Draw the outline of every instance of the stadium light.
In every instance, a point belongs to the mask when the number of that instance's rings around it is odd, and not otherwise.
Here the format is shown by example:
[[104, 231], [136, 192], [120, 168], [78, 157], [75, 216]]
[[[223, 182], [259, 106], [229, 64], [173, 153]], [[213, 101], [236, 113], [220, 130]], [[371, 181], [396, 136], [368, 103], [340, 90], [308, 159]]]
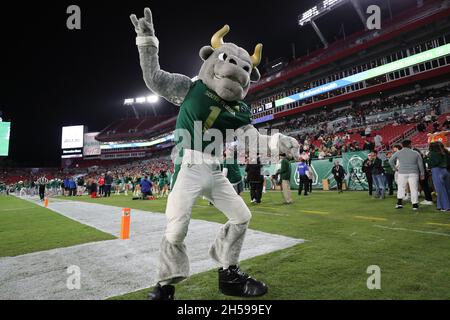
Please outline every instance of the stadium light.
[[147, 97], [147, 102], [151, 104], [157, 103], [159, 101], [159, 97], [156, 95], [151, 95]]
[[139, 97], [141, 98], [136, 98], [136, 103], [141, 104], [142, 104], [146, 103], [147, 99], [146, 97]]
[[307, 23], [312, 21], [322, 15], [326, 13], [339, 5], [340, 5], [348, 1], [349, 0], [325, 0], [323, 1], [317, 5], [301, 14], [299, 18], [299, 26], [303, 26]]
[[141, 97], [133, 99], [134, 98], [125, 99], [124, 101], [124, 105], [129, 106], [133, 106], [136, 104], [154, 104], [158, 102], [160, 98], [157, 95], [153, 94], [146, 97]]

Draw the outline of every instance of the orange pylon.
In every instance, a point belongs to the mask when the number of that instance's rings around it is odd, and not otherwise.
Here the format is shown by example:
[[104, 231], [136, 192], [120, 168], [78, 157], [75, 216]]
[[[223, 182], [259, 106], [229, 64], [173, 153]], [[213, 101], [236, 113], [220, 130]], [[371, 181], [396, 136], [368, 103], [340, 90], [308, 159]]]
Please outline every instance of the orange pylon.
[[125, 208], [121, 211], [123, 211], [121, 226], [121, 228], [120, 239], [125, 240], [130, 239], [130, 227], [131, 211], [129, 208]]

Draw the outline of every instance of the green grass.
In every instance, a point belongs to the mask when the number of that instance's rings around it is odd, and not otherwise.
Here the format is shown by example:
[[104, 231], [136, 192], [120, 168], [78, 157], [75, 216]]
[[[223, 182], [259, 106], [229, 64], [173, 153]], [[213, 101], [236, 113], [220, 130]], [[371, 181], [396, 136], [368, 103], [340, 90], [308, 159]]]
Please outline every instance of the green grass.
[[[401, 212], [394, 209], [395, 199], [376, 200], [361, 192], [349, 192], [341, 195], [334, 192], [314, 192], [311, 196], [295, 199], [295, 205], [283, 206], [280, 192], [264, 194], [263, 204], [257, 206], [249, 205], [254, 215], [250, 227], [265, 232], [306, 239], [307, 243], [242, 262], [242, 269], [269, 284], [270, 292], [262, 299], [450, 299], [450, 272], [449, 263], [450, 241], [450, 215], [437, 212], [434, 207], [421, 207], [419, 213], [414, 213], [408, 204]], [[210, 271], [194, 276], [177, 286], [177, 299], [230, 299], [218, 293], [216, 271]], [[164, 213], [165, 200], [147, 201], [131, 201], [130, 197], [119, 196], [108, 199], [94, 199], [83, 198], [79, 200]], [[208, 206], [206, 201], [199, 200], [193, 211], [193, 218], [223, 223], [227, 220], [214, 208]], [[368, 290], [366, 284], [369, 275], [365, 272], [370, 265], [378, 265], [381, 269], [381, 290]], [[122, 296], [115, 299], [146, 299], [148, 289]], [[249, 197], [247, 192], [244, 197], [247, 202]]]
[[54, 212], [29, 202], [12, 197], [0, 196], [0, 257], [14, 256], [57, 248], [66, 247], [90, 242], [115, 239], [115, 237], [109, 234], [100, 231], [67, 218]]

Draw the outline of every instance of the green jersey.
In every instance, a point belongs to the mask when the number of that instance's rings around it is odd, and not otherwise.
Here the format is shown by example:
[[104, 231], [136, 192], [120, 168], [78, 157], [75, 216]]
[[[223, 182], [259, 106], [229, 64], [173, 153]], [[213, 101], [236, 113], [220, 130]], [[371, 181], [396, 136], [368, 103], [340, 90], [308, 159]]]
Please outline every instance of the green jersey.
[[[235, 130], [246, 125], [251, 124], [251, 115], [250, 108], [243, 102], [228, 102], [222, 99], [214, 92], [206, 87], [200, 79], [194, 83], [181, 106], [177, 121], [176, 127], [175, 142], [183, 142], [182, 146], [186, 148], [198, 151], [203, 152], [207, 146], [211, 144], [211, 141], [202, 141], [203, 135], [210, 129], [215, 129], [220, 131], [225, 139], [227, 129], [231, 129]], [[183, 141], [184, 137], [180, 130], [186, 130], [190, 135], [190, 141]], [[202, 145], [194, 145], [194, 138], [201, 139]]]
[[[219, 130], [225, 140], [227, 130], [235, 130], [244, 126], [251, 124], [251, 110], [243, 101], [233, 102], [228, 102], [219, 97], [215, 92], [211, 90], [200, 80], [194, 82], [183, 103], [180, 108], [180, 111], [177, 119], [175, 135], [175, 142], [185, 148], [203, 152], [213, 141], [203, 141], [202, 136], [210, 129], [214, 129]], [[172, 184], [175, 185], [176, 179], [181, 166], [178, 163], [175, 167], [175, 171], [172, 177]], [[190, 141], [184, 141], [187, 137], [182, 136], [188, 132]], [[201, 141], [201, 145], [195, 145], [195, 139]], [[182, 150], [179, 156], [182, 156]]]
[[159, 178], [159, 179], [158, 183], [160, 187], [164, 187], [167, 183], [168, 185], [168, 180], [167, 176], [165, 176], [161, 175]]

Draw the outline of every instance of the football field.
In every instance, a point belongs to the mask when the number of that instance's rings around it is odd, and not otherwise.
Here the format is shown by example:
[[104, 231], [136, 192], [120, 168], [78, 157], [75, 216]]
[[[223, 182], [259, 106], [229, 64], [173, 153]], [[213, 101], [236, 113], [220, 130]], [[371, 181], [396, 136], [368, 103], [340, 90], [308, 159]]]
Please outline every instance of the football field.
[[92, 242], [115, 239], [113, 236], [62, 216], [56, 213], [29, 202], [13, 197], [0, 196], [0, 257], [11, 257], [29, 253], [72, 246]]
[[[418, 213], [412, 211], [408, 203], [402, 211], [394, 210], [395, 198], [391, 197], [384, 200], [373, 199], [363, 192], [349, 192], [342, 194], [331, 192], [314, 192], [308, 197], [294, 195], [295, 204], [289, 206], [283, 205], [280, 192], [269, 192], [263, 195], [263, 203], [259, 205], [249, 204], [253, 217], [250, 228], [272, 234], [282, 235], [307, 241], [293, 247], [243, 261], [241, 269], [270, 285], [269, 293], [262, 299], [450, 299], [450, 272], [448, 257], [450, 250], [450, 215], [438, 212], [434, 206], [422, 207]], [[0, 201], [0, 256], [8, 256], [37, 251], [75, 243], [98, 241], [102, 234], [93, 235], [91, 229], [62, 233], [50, 232], [56, 228], [51, 225], [62, 218], [55, 214], [52, 219], [42, 221], [42, 213], [33, 214], [34, 210], [17, 207], [31, 204], [23, 203], [10, 203], [10, 199], [2, 197]], [[217, 270], [212, 270], [195, 275], [178, 286], [176, 299], [230, 299], [217, 292]], [[136, 201], [124, 196], [113, 196], [107, 199], [76, 198], [72, 200], [132, 208], [150, 212], [164, 212], [166, 200]], [[193, 218], [213, 222], [226, 223], [225, 217], [205, 201], [199, 200], [193, 210]], [[370, 276], [367, 271], [370, 266], [379, 266], [381, 278], [381, 290], [368, 290], [367, 281]], [[116, 299], [145, 299], [150, 288], [118, 297]], [[64, 229], [75, 230], [83, 226], [75, 222], [71, 225], [64, 225]], [[30, 245], [26, 246], [35, 229], [37, 234]], [[244, 193], [245, 200], [249, 203], [249, 193]], [[5, 211], [16, 207], [17, 211]], [[73, 240], [73, 234], [77, 234], [77, 240]], [[15, 217], [21, 221], [14, 223]]]

